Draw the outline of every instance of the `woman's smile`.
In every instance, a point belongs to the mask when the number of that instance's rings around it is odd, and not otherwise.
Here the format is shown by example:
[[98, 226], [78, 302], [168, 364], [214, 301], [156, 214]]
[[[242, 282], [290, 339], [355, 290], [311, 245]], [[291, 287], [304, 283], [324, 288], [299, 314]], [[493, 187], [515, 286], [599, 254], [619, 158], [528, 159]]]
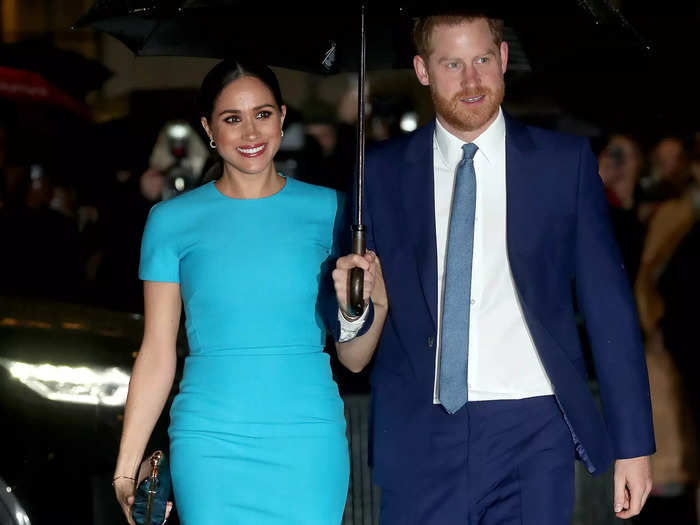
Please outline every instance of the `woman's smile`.
[[267, 144], [265, 143], [259, 143], [251, 145], [244, 145], [236, 147], [236, 149], [243, 157], [248, 158], [253, 158], [259, 156], [263, 154], [266, 148]]

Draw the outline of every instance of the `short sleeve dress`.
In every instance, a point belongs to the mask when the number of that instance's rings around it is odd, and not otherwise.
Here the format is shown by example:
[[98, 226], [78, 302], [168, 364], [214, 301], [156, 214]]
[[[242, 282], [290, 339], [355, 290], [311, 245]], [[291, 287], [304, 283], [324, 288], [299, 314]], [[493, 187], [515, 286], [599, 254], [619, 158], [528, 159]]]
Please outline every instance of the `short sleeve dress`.
[[234, 199], [221, 194], [213, 182], [152, 207], [143, 236], [139, 275], [142, 280], [180, 283], [190, 350], [180, 388], [171, 408], [169, 433], [175, 505], [183, 525], [317, 525], [337, 525], [341, 521], [347, 491], [349, 468], [343, 404], [331, 375], [328, 356], [323, 351], [324, 331], [317, 307], [322, 264], [331, 254], [338, 201], [337, 192], [287, 178], [280, 192], [261, 199]]

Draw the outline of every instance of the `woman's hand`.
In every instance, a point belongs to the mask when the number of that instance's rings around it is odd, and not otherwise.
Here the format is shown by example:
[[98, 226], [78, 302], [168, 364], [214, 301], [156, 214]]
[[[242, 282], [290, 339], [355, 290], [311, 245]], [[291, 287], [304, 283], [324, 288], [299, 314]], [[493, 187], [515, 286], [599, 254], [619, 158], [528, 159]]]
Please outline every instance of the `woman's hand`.
[[[135, 488], [137, 485], [132, 479], [125, 477], [118, 477], [113, 483], [117, 499], [123, 511], [129, 525], [135, 525], [132, 514], [135, 497]], [[166, 507], [165, 518], [163, 522], [164, 524], [169, 517], [174, 503], [168, 500]], [[139, 484], [148, 474], [144, 468], [139, 476]]]
[[339, 258], [333, 276], [336, 293], [341, 310], [345, 314], [347, 306], [347, 293], [349, 273], [353, 267], [360, 267], [365, 270], [364, 281], [364, 301], [371, 297], [374, 307], [374, 318], [372, 324], [363, 335], [341, 342], [336, 343], [339, 361], [347, 368], [356, 373], [361, 371], [370, 361], [379, 341], [388, 312], [388, 298], [380, 261], [374, 252], [368, 251], [365, 256], [351, 255]]
[[[336, 267], [332, 274], [336, 295], [340, 309], [347, 316], [349, 316], [348, 299], [348, 282], [350, 271], [356, 267], [361, 268], [364, 272], [363, 295], [363, 300], [366, 304], [370, 296], [375, 303], [386, 304], [386, 293], [379, 263], [379, 259], [374, 252], [368, 250], [364, 256], [352, 254], [339, 258], [336, 263]], [[377, 282], [379, 278], [382, 282]]]
[[380, 259], [372, 252], [375, 258], [374, 277], [374, 286], [371, 292], [371, 298], [375, 308], [388, 308], [388, 296], [383, 275]]
[[132, 508], [134, 501], [135, 485], [136, 487], [135, 481], [126, 477], [117, 477], [113, 482], [116, 497], [129, 524], [131, 525], [135, 525], [132, 515]]

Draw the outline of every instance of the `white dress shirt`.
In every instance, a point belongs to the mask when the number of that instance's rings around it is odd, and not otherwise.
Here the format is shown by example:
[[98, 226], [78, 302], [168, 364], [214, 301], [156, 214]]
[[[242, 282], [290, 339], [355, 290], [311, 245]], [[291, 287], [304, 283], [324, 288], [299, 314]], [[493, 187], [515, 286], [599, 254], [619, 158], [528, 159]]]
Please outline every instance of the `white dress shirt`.
[[[479, 148], [474, 158], [476, 178], [476, 203], [472, 271], [468, 365], [468, 399], [472, 401], [506, 399], [515, 399], [554, 394], [537, 352], [522, 313], [509, 265], [506, 241], [506, 209], [505, 120], [500, 109], [497, 118], [474, 142]], [[444, 282], [444, 271], [449, 221], [456, 170], [463, 157], [463, 141], [448, 132], [437, 120], [433, 142], [435, 222], [437, 247], [438, 308], [438, 339], [436, 347], [433, 402], [439, 404], [439, 372], [441, 316]], [[352, 339], [362, 326], [365, 318], [350, 323], [339, 314], [341, 325], [341, 341]]]
[[[468, 398], [471, 401], [505, 399], [516, 399], [552, 394], [553, 390], [537, 353], [522, 313], [509, 265], [506, 241], [506, 185], [505, 120], [500, 109], [497, 118], [474, 142], [479, 148], [474, 157], [474, 166], [476, 177], [476, 203], [472, 269], [468, 366]], [[449, 221], [456, 170], [463, 157], [463, 141], [448, 132], [437, 120], [433, 144], [438, 287], [438, 342], [436, 346], [434, 403], [439, 403], [439, 378], [440, 340], [445, 261]]]

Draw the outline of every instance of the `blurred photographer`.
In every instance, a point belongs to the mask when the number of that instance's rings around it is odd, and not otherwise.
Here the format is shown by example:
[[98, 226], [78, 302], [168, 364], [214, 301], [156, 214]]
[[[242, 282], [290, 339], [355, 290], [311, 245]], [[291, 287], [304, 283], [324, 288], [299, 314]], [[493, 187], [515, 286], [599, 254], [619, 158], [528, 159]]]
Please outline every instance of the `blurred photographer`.
[[684, 140], [676, 136], [669, 136], [660, 140], [653, 148], [650, 155], [650, 165], [649, 174], [640, 181], [640, 186], [645, 200], [663, 201], [669, 199], [679, 197], [684, 190], [690, 180], [689, 161]]
[[619, 244], [630, 281], [634, 283], [639, 265], [644, 240], [645, 228], [639, 217], [639, 213], [637, 199], [638, 185], [644, 169], [644, 159], [640, 145], [632, 136], [624, 134], [612, 134], [599, 156], [599, 172], [604, 184], [610, 206], [615, 235]]
[[199, 185], [203, 168], [209, 156], [209, 152], [198, 134], [186, 121], [170, 121], [163, 126], [152, 152], [149, 163], [149, 170], [144, 173], [140, 184], [142, 193], [151, 201], [166, 200], [192, 189]]

